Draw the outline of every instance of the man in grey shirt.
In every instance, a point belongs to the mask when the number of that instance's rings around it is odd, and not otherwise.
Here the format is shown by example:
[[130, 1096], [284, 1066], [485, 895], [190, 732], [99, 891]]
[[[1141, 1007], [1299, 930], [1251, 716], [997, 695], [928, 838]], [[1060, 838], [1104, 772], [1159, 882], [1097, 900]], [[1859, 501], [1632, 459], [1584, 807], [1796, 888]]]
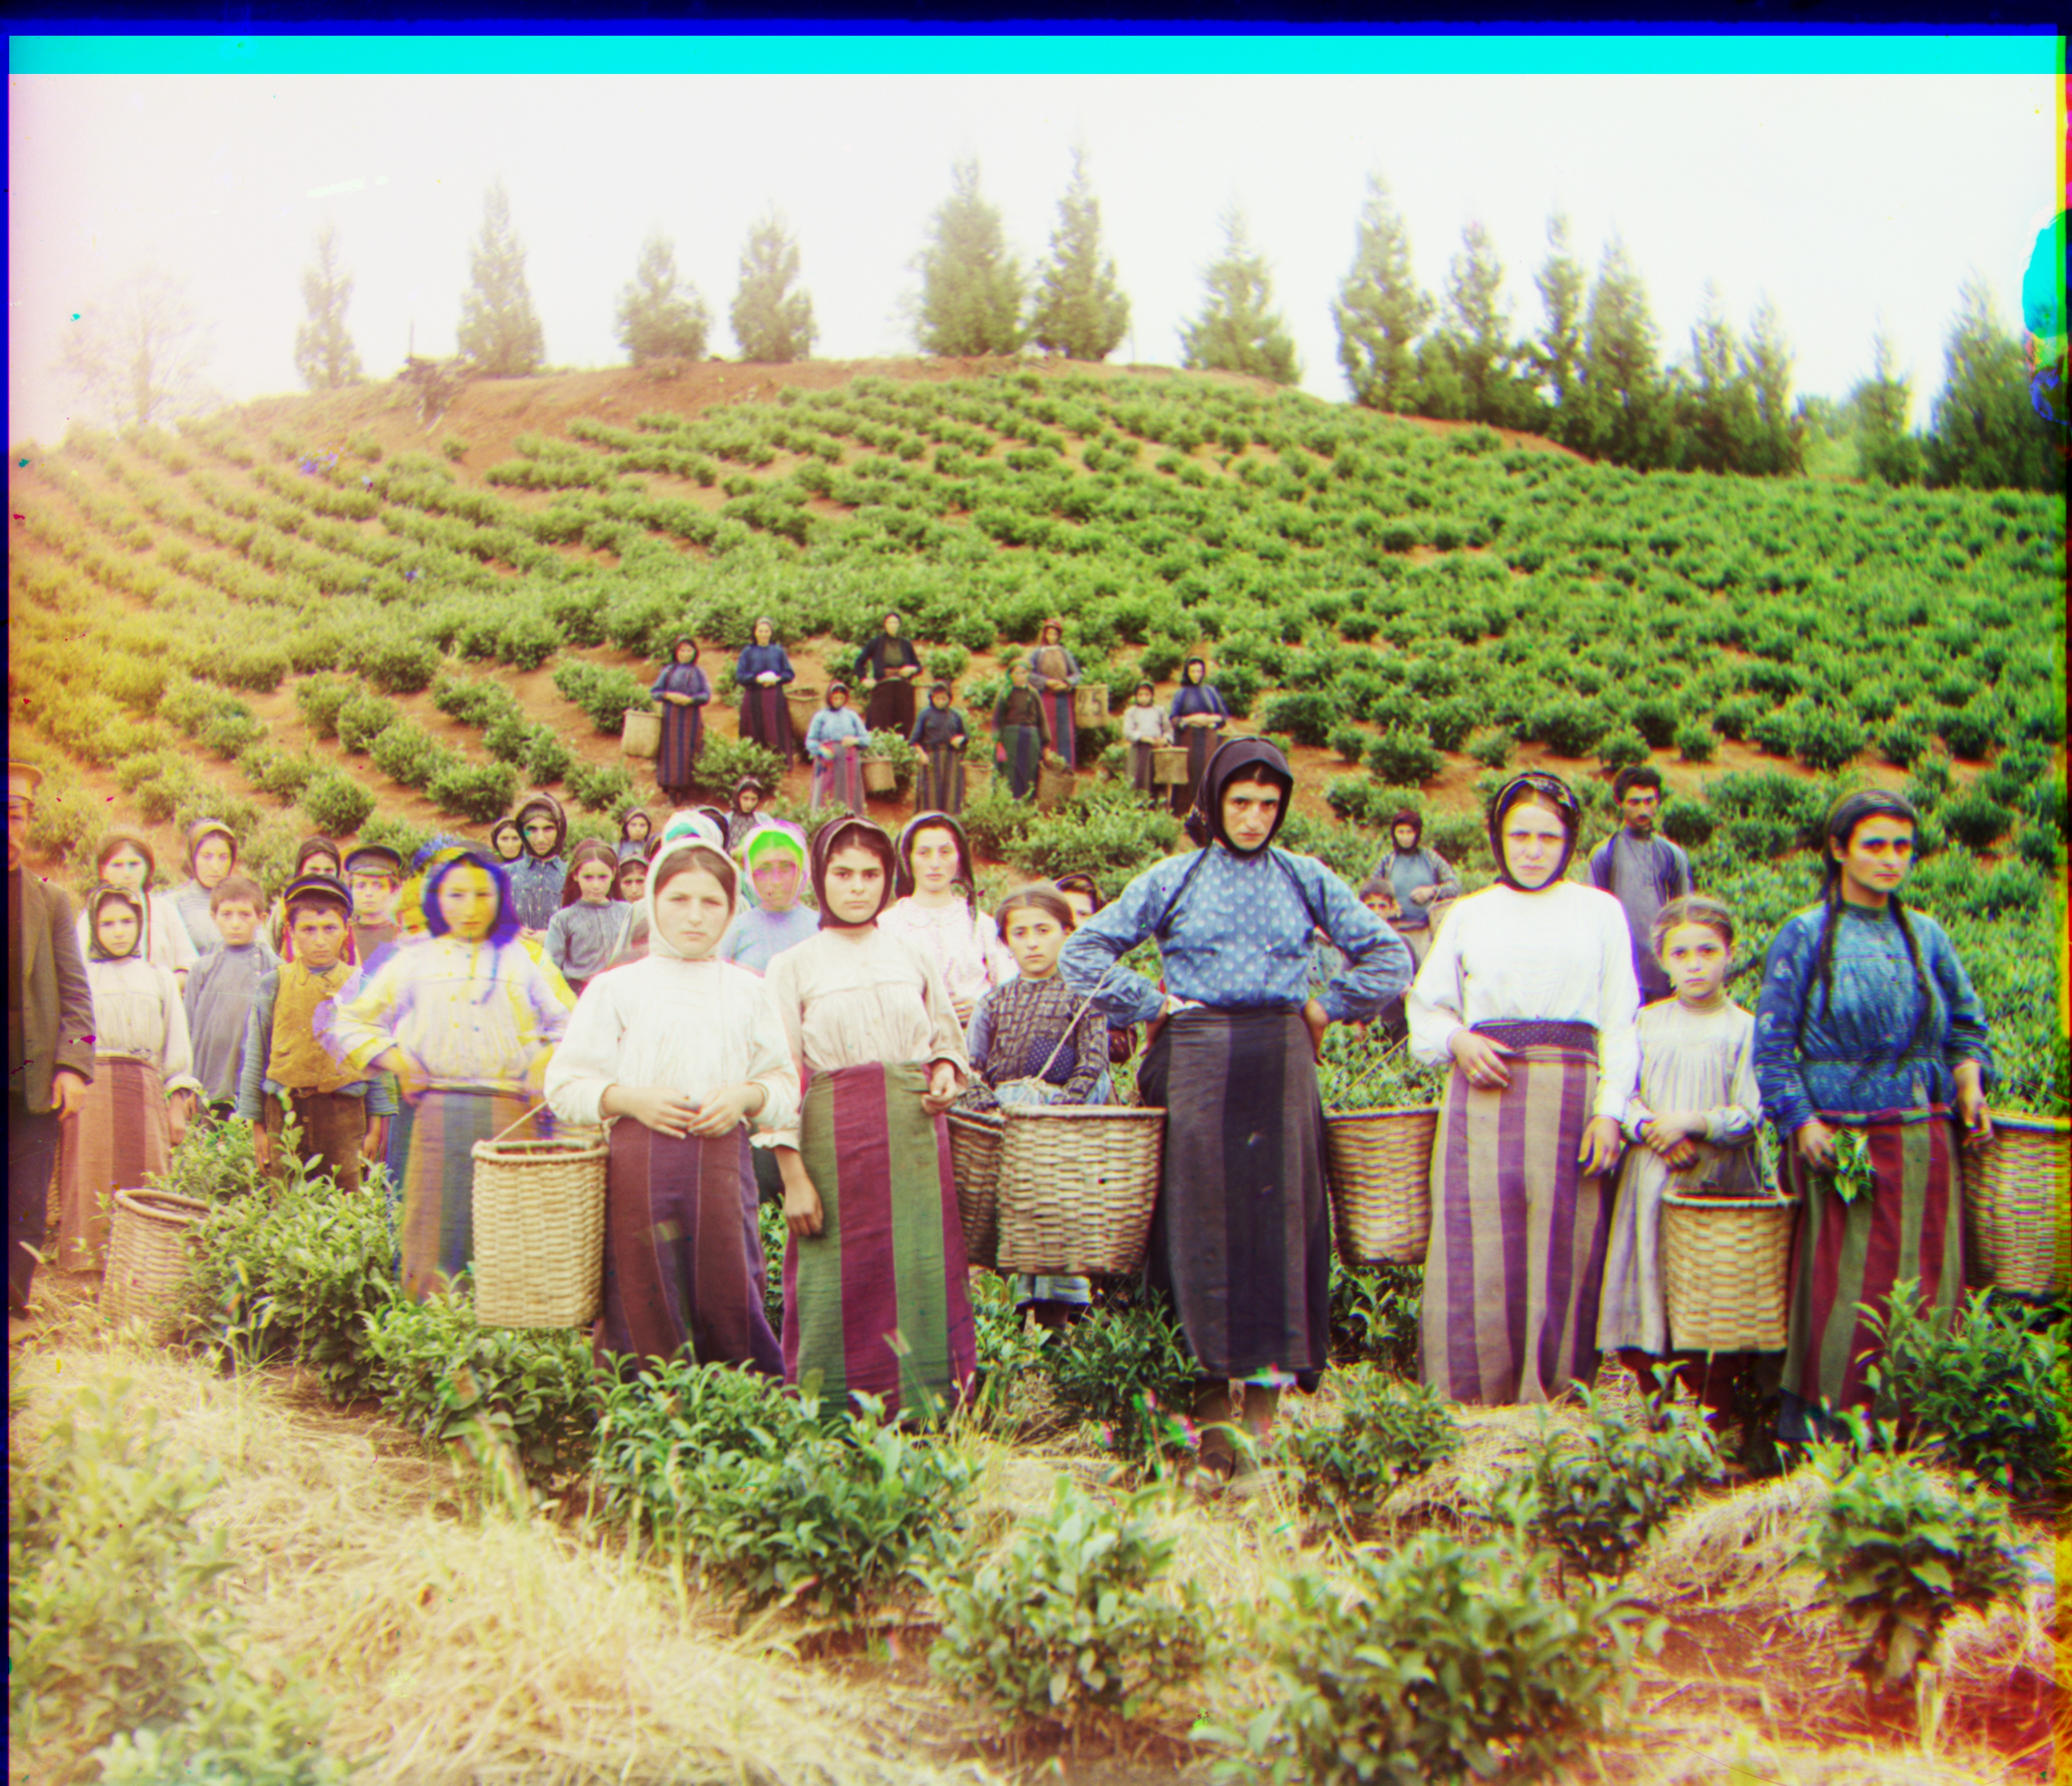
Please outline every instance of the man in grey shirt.
[[1623, 825], [1593, 853], [1589, 863], [1591, 884], [1618, 897], [1625, 911], [1631, 937], [1633, 963], [1644, 1003], [1669, 996], [1672, 986], [1652, 953], [1651, 929], [1655, 916], [1670, 899], [1695, 891], [1687, 854], [1677, 845], [1654, 833], [1662, 796], [1662, 776], [1651, 764], [1622, 768], [1614, 780], [1614, 793]]

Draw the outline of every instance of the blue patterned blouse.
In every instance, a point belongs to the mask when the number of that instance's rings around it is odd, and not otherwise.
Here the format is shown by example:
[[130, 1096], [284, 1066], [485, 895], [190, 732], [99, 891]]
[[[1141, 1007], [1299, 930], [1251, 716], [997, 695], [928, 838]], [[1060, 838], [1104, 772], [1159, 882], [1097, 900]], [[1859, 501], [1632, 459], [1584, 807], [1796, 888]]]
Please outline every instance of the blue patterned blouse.
[[[1911, 907], [1906, 915], [1932, 994], [1932, 1007], [1925, 1015], [1904, 936], [1889, 910], [1844, 904], [1834, 942], [1832, 998], [1823, 1012], [1817, 963], [1824, 918], [1820, 907], [1798, 913], [1785, 923], [1769, 947], [1757, 1018], [1754, 1063], [1765, 1109], [1786, 1138], [1819, 1114], [1856, 1115], [1955, 1105], [1954, 1066], [1968, 1060], [1980, 1062], [1989, 1080], [1993, 1069], [1984, 1011], [1951, 940], [1936, 921]], [[1919, 1033], [1907, 1047], [1918, 1015]]]
[[[1083, 996], [1128, 951], [1150, 936], [1170, 906], [1170, 927], [1160, 945], [1167, 986], [1173, 995], [1215, 1007], [1300, 1006], [1309, 998], [1312, 931], [1321, 927], [1350, 964], [1318, 995], [1334, 1022], [1368, 1020], [1411, 983], [1414, 964], [1408, 946], [1319, 861], [1275, 849], [1240, 858], [1219, 845], [1158, 862], [1067, 940], [1061, 958], [1060, 973]], [[1164, 998], [1153, 982], [1133, 971], [1117, 969], [1096, 1006], [1116, 1023], [1148, 1020], [1158, 1016]]]

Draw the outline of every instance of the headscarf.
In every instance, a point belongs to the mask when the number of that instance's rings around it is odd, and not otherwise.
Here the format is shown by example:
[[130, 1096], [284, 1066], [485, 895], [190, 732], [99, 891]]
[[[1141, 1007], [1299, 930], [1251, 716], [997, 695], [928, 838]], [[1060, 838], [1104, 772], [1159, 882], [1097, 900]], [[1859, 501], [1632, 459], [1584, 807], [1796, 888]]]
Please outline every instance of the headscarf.
[[[1064, 625], [1062, 618], [1054, 616], [1043, 622], [1034, 656], [1038, 673], [1048, 678], [1063, 677], [1068, 673], [1068, 656], [1063, 643]], [[1057, 635], [1056, 642], [1052, 642], [1049, 636], [1054, 630]]]
[[768, 789], [760, 777], [744, 775], [736, 784], [731, 798], [731, 810], [734, 814], [740, 813], [739, 801], [743, 792], [752, 789], [757, 794], [758, 805], [768, 798]]
[[1104, 907], [1106, 903], [1093, 876], [1084, 873], [1074, 872], [1055, 877], [1052, 883], [1062, 895], [1080, 891], [1090, 899], [1093, 912], [1098, 914]]
[[[564, 809], [553, 796], [544, 792], [533, 793], [520, 804], [512, 817], [520, 827], [522, 849], [526, 857], [534, 860], [549, 860], [558, 855], [566, 839], [567, 821]], [[553, 846], [543, 855], [534, 852], [529, 841], [524, 837], [525, 822], [529, 814], [542, 813], [550, 818], [557, 828]]]
[[[663, 692], [695, 694], [702, 673], [699, 667], [699, 652], [696, 640], [681, 635], [672, 641], [657, 685]], [[689, 663], [678, 662], [676, 654], [678, 648], [689, 644], [693, 655]]]
[[655, 901], [668, 879], [695, 867], [713, 874], [727, 897], [729, 924], [738, 908], [738, 879], [736, 867], [723, 850], [705, 837], [701, 831], [687, 828], [672, 837], [655, 857], [639, 908], [646, 920], [647, 952], [650, 958], [689, 960], [668, 940], [658, 922]]
[[[1196, 656], [1186, 659], [1182, 667], [1181, 685], [1184, 687], [1207, 685], [1206, 657]], [[1188, 669], [1198, 665], [1201, 667], [1202, 673], [1199, 679], [1190, 677], [1186, 673]]]
[[913, 895], [917, 885], [912, 867], [912, 852], [918, 833], [927, 828], [948, 830], [956, 841], [957, 854], [956, 879], [964, 887], [967, 903], [976, 914], [976, 878], [975, 862], [966, 832], [957, 819], [942, 812], [919, 813], [903, 827], [897, 839], [894, 891], [896, 899]]
[[[652, 842], [654, 826], [652, 817], [645, 808], [636, 805], [627, 811], [621, 819], [619, 830], [620, 839], [624, 842]], [[631, 836], [631, 824], [635, 817], [639, 817], [648, 823], [648, 836], [647, 839], [635, 840]]]
[[743, 870], [751, 876], [762, 864], [777, 855], [788, 855], [795, 859], [803, 874], [808, 870], [811, 854], [804, 831], [795, 823], [760, 815], [757, 824], [738, 847], [737, 856]]
[[580, 903], [582, 895], [577, 881], [577, 872], [588, 862], [598, 862], [610, 870], [613, 879], [613, 892], [615, 895], [619, 861], [615, 850], [610, 845], [593, 837], [578, 843], [569, 854], [559, 904], [565, 908]]
[[697, 815], [705, 819], [724, 840], [727, 832], [729, 816], [725, 810], [710, 805], [703, 805], [693, 809]]
[[[1552, 887], [1564, 879], [1574, 853], [1581, 816], [1580, 805], [1571, 788], [1559, 777], [1544, 771], [1528, 770], [1513, 776], [1498, 789], [1490, 806], [1487, 826], [1489, 844], [1500, 883], [1522, 892], [1537, 892]], [[1506, 860], [1502, 842], [1503, 822], [1510, 809], [1527, 796], [1540, 798], [1553, 805], [1564, 829], [1564, 846], [1553, 870], [1540, 887], [1527, 889], [1513, 876]]]
[[1388, 821], [1387, 830], [1392, 849], [1397, 847], [1394, 835], [1398, 827], [1407, 824], [1413, 829], [1413, 847], [1421, 846], [1423, 821], [1421, 816], [1413, 809], [1406, 808], [1399, 810]]
[[833, 697], [837, 693], [842, 694], [846, 701], [851, 692], [847, 683], [839, 679], [830, 681], [824, 697], [824, 706], [832, 708], [833, 705]]
[[97, 852], [95, 861], [97, 874], [104, 876], [109, 860], [125, 848], [133, 850], [143, 858], [146, 867], [142, 889], [147, 892], [156, 876], [155, 853], [148, 841], [140, 833], [126, 830], [116, 830], [107, 833]]
[[641, 884], [644, 891], [649, 871], [649, 860], [643, 855], [633, 855], [619, 859], [613, 885], [613, 897], [629, 902], [624, 884], [627, 876], [637, 871], [642, 878]]
[[668, 846], [679, 838], [688, 837], [724, 853], [724, 828], [705, 809], [684, 809], [673, 813], [666, 821], [649, 857], [652, 874], [653, 865], [657, 864]]
[[437, 849], [425, 869], [421, 903], [426, 928], [434, 937], [445, 936], [451, 928], [439, 907], [438, 894], [443, 880], [458, 866], [482, 867], [488, 874], [498, 900], [497, 913], [485, 940], [499, 948], [516, 939], [520, 928], [512, 898], [509, 879], [500, 862], [470, 844]]
[[524, 858], [525, 850], [522, 832], [515, 817], [507, 816], [498, 820], [489, 828], [488, 842], [491, 853], [497, 856], [500, 862], [503, 858], [496, 846], [496, 840], [500, 833], [508, 829], [513, 834], [517, 844], [516, 854], [510, 859], [516, 861]]
[[770, 645], [775, 646], [779, 643], [778, 632], [772, 618], [767, 615], [759, 615], [751, 623], [751, 631], [750, 644], [753, 645], [759, 643], [755, 637], [756, 629], [767, 626], [771, 629]]
[[[147, 920], [143, 897], [110, 883], [103, 883], [94, 890], [87, 901], [88, 958], [102, 961], [126, 959], [141, 956], [146, 946]], [[119, 903], [128, 907], [138, 919], [137, 933], [130, 951], [123, 957], [111, 956], [100, 941], [98, 923], [102, 907], [110, 903]]]
[[[1248, 737], [1228, 739], [1219, 745], [1204, 769], [1194, 805], [1185, 822], [1188, 836], [1199, 846], [1206, 848], [1211, 841], [1244, 860], [1269, 849], [1288, 817], [1294, 786], [1293, 775], [1281, 750], [1265, 739]], [[1256, 850], [1240, 850], [1226, 833], [1222, 809], [1225, 790], [1239, 779], [1260, 780], [1263, 777], [1281, 788], [1281, 798], [1269, 836]]]
[[342, 873], [343, 853], [342, 847], [331, 838], [320, 836], [312, 836], [302, 841], [297, 849], [293, 874], [296, 877], [309, 871], [309, 863], [316, 856], [327, 856]]
[[220, 835], [229, 844], [232, 850], [232, 870], [235, 870], [236, 864], [236, 840], [229, 826], [220, 819], [204, 818], [195, 821], [187, 828], [185, 835], [186, 863], [189, 876], [196, 878], [195, 860], [200, 844], [212, 835]]
[[[898, 866], [893, 840], [881, 826], [867, 819], [845, 815], [825, 825], [812, 839], [809, 864], [812, 889], [820, 909], [820, 924], [822, 929], [872, 927], [894, 897], [893, 882]], [[863, 924], [852, 925], [832, 916], [825, 887], [832, 858], [843, 849], [864, 848], [881, 860], [886, 875], [878, 907]]]

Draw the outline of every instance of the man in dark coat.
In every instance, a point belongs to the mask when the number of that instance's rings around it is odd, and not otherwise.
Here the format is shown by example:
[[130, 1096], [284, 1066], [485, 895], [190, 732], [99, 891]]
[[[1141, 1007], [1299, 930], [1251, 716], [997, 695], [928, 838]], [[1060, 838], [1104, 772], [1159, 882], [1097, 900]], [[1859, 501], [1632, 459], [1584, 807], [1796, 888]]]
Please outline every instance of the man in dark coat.
[[35, 1254], [45, 1239], [48, 1193], [62, 1118], [78, 1108], [92, 1074], [94, 1019], [90, 989], [67, 895], [31, 873], [23, 856], [41, 772], [27, 763], [8, 763], [8, 1146], [9, 1157], [8, 1293], [10, 1344], [19, 1336], [27, 1318]]

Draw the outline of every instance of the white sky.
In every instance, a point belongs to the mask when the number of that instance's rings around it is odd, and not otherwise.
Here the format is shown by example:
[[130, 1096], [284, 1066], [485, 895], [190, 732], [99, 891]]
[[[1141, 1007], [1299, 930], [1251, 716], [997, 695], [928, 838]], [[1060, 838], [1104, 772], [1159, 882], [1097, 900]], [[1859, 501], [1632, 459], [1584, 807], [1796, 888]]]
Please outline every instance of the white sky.
[[[51, 367], [72, 313], [146, 261], [175, 273], [213, 327], [212, 382], [236, 400], [292, 390], [300, 278], [323, 221], [335, 220], [355, 287], [348, 323], [371, 376], [398, 370], [413, 322], [419, 353], [450, 353], [487, 183], [505, 178], [551, 365], [619, 364], [612, 312], [649, 229], [664, 229], [715, 316], [712, 352], [734, 351], [725, 319], [748, 225], [773, 200], [796, 232], [826, 359], [910, 353], [912, 264], [958, 157], [972, 154], [1025, 262], [1046, 249], [1075, 141], [1083, 143], [1134, 325], [1117, 358], [1174, 364], [1228, 205], [1243, 207], [1301, 351], [1305, 389], [1343, 397], [1329, 305], [1350, 261], [1365, 175], [1380, 171], [1410, 225], [1419, 279], [1437, 297], [1464, 223], [1479, 217], [1505, 261], [1516, 325], [1536, 326], [1546, 218], [1562, 209], [1587, 267], [1617, 233], [1645, 280], [1667, 359], [1684, 350], [1709, 277], [1738, 328], [1767, 293], [1797, 353], [1796, 389], [1838, 396], [1868, 369], [1874, 329], [1889, 334], [1925, 419], [1961, 280], [1982, 275], [2012, 328], [2032, 240], [2053, 211], [2054, 106], [2049, 76], [279, 76], [12, 75], [10, 80], [10, 440], [61, 438], [72, 397]], [[361, 191], [310, 196], [352, 179]]]

